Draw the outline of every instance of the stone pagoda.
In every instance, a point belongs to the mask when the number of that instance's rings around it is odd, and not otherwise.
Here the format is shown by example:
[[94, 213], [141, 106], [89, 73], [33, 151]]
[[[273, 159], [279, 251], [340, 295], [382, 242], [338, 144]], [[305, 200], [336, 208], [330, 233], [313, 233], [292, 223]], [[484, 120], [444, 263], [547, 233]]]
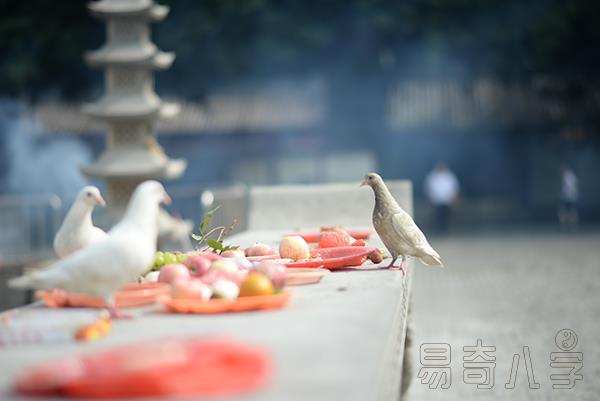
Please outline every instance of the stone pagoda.
[[81, 169], [87, 176], [106, 179], [109, 211], [112, 222], [119, 218], [124, 211], [133, 189], [141, 182], [148, 179], [162, 180], [176, 178], [182, 175], [186, 167], [186, 161], [169, 159], [156, 140], [155, 124], [158, 118], [175, 116], [179, 111], [179, 105], [162, 102], [154, 90], [153, 70], [169, 69], [174, 59], [174, 54], [160, 51], [151, 40], [150, 23], [164, 19], [168, 13], [168, 7], [155, 4], [152, 0], [99, 0], [88, 5], [92, 15], [105, 21], [107, 26], [106, 43], [99, 49], [85, 54], [86, 62], [91, 66], [104, 69], [105, 79], [105, 95], [96, 102], [83, 107], [84, 113], [105, 123], [107, 128], [106, 149], [96, 161]]

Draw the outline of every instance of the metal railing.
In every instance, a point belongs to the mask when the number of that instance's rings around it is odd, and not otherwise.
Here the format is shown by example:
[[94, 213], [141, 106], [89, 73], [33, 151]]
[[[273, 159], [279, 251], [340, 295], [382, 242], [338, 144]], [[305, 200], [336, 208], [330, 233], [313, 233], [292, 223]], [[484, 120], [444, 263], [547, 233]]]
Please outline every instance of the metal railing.
[[10, 195], [0, 196], [0, 265], [7, 264], [19, 264], [24, 262], [35, 261], [52, 254], [52, 247], [54, 235], [58, 229], [63, 216], [62, 201], [57, 195], [50, 194], [48, 195]]

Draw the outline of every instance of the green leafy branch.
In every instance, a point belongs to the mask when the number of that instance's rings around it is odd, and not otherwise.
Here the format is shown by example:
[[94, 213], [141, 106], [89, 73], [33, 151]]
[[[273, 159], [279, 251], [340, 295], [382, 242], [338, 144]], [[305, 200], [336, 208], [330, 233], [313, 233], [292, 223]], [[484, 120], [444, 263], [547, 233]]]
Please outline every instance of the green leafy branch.
[[[232, 231], [238, 220], [234, 220], [230, 226], [219, 226], [209, 229], [210, 223], [214, 215], [221, 206], [216, 206], [216, 207], [208, 211], [204, 216], [198, 230], [199, 234], [192, 233], [191, 236], [194, 240], [198, 241], [198, 245], [200, 248], [203, 244], [207, 245], [207, 249], [211, 249], [220, 254], [221, 253], [228, 250], [234, 250], [239, 248], [239, 246], [225, 245], [223, 241], [224, 237]], [[217, 238], [209, 238], [215, 234], [217, 234]]]

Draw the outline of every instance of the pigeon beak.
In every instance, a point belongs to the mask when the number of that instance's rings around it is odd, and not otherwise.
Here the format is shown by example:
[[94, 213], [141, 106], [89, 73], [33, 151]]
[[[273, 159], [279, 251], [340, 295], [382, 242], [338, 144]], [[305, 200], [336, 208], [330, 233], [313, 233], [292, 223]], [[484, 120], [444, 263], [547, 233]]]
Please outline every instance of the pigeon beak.
[[106, 203], [103, 197], [99, 195], [96, 199], [98, 205], [100, 205], [102, 207], [106, 207]]
[[170, 196], [165, 192], [163, 194], [162, 202], [167, 205], [170, 205], [172, 202], [172, 200]]
[[360, 187], [362, 187], [368, 185], [366, 180], [363, 180], [360, 185]]

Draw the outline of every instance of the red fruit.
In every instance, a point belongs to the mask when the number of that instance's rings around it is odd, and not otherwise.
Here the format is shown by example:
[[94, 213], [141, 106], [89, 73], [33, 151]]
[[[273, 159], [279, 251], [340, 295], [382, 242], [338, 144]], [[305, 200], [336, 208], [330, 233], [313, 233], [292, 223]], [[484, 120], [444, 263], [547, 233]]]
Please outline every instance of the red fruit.
[[283, 288], [287, 277], [287, 270], [286, 266], [268, 261], [266, 261], [261, 263], [257, 266], [253, 268], [254, 271], [258, 271], [263, 273], [269, 277], [273, 283], [276, 288]]
[[219, 255], [213, 252], [206, 251], [204, 252], [199, 253], [199, 255], [207, 258], [211, 261], [214, 261], [222, 259], [223, 258]]
[[207, 257], [203, 255], [193, 255], [189, 256], [185, 262], [185, 265], [193, 271], [195, 276], [201, 276], [205, 274], [209, 270], [211, 266], [211, 260]]
[[171, 296], [174, 298], [191, 298], [204, 299], [206, 300], [210, 298], [210, 288], [199, 280], [197, 278], [192, 280], [176, 280], [172, 285]]
[[185, 265], [179, 264], [169, 264], [171, 265], [166, 265], [161, 268], [159, 273], [158, 282], [162, 282], [166, 283], [171, 284], [178, 280], [190, 280], [190, 274], [189, 270]]
[[236, 249], [234, 250], [230, 250], [224, 251], [219, 255], [222, 256], [224, 258], [245, 258], [245, 254], [243, 250]]
[[367, 245], [366, 244], [364, 240], [360, 239], [361, 240], [357, 240], [352, 243], [351, 242], [351, 246], [359, 246], [363, 247]]

